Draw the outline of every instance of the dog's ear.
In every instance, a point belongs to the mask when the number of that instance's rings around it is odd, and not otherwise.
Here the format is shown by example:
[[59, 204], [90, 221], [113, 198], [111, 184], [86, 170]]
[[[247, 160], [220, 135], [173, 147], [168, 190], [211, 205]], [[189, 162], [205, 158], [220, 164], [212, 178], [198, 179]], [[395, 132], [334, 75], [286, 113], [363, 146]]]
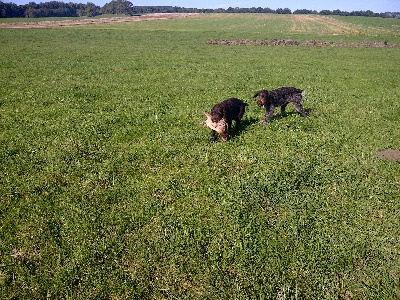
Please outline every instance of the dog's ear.
[[204, 122], [205, 126], [207, 126], [212, 129], [214, 130], [216, 126], [216, 124], [212, 122], [212, 118], [211, 114], [207, 113], [208, 112], [203, 111], [203, 113], [207, 118]]
[[257, 98], [255, 97], [259, 96], [259, 94], [263, 91], [260, 91], [256, 92], [252, 98]]
[[206, 115], [207, 119], [211, 119], [211, 115], [208, 113], [204, 111], [203, 110], [203, 114]]
[[257, 92], [256, 92], [253, 97], [254, 98], [258, 97], [256, 96], [264, 97], [268, 97], [269, 92], [267, 91], [269, 90], [261, 90]]

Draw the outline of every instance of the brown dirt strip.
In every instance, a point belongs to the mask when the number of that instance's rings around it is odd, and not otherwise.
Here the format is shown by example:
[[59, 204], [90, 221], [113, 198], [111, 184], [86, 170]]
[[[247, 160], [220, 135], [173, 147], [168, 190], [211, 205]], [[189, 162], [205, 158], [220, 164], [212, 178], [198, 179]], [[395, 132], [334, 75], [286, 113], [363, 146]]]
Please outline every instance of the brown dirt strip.
[[197, 15], [197, 13], [157, 13], [155, 14], [150, 14], [138, 16], [117, 17], [109, 18], [94, 18], [90, 19], [70, 20], [45, 21], [31, 22], [26, 22], [0, 23], [0, 28], [49, 28], [56, 27], [77, 26], [84, 25], [103, 24], [112, 23], [133, 22], [153, 20], [162, 20], [169, 19], [184, 18], [192, 16]]
[[400, 162], [400, 150], [387, 149], [380, 152], [375, 156], [378, 158], [385, 159], [389, 160], [398, 161]]
[[231, 40], [222, 39], [218, 40], [211, 40], [207, 41], [207, 44], [214, 45], [246, 45], [269, 46], [308, 46], [331, 47], [351, 47], [355, 48], [360, 47], [383, 48], [386, 47], [391, 48], [395, 48], [400, 47], [400, 44], [390, 44], [386, 42], [374, 42], [366, 41], [359, 43], [332, 42], [328, 42], [313, 40], [306, 41], [284, 40], [276, 40], [278, 39], [270, 40], [253, 40], [239, 39]]

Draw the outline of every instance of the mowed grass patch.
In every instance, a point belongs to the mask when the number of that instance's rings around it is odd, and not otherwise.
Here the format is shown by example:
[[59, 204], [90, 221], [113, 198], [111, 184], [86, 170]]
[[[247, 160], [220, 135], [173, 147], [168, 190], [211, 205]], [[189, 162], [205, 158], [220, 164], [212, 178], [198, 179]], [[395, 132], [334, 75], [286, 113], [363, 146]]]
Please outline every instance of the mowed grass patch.
[[[0, 121], [1, 130], [0, 197], [1, 201], [0, 286], [3, 298], [212, 298], [345, 298], [394, 299], [399, 296], [399, 163], [375, 159], [376, 153], [384, 148], [399, 149], [398, 50], [386, 48], [340, 48], [207, 45], [206, 40], [224, 38], [322, 38], [313, 32], [292, 33], [284, 28], [266, 26], [258, 32], [254, 15], [203, 15], [194, 18], [52, 29], [2, 29]], [[238, 97], [250, 104], [239, 131], [233, 131], [229, 142], [209, 143], [210, 130], [199, 124], [205, 119], [202, 111], [229, 97]], [[251, 97], [261, 88], [271, 89], [287, 85], [305, 89], [304, 105], [311, 117], [305, 120], [289, 105], [286, 118], [277, 114], [266, 127], [258, 126], [265, 113]], [[357, 42], [360, 37], [345, 34], [331, 38]], [[282, 21], [292, 22], [292, 16], [285, 16]]]

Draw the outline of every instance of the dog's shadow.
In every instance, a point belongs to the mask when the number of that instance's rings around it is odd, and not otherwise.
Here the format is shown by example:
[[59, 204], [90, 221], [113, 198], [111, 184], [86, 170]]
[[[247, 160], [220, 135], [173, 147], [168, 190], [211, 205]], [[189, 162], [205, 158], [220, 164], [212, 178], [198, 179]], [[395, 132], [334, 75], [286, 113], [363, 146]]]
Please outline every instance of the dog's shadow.
[[229, 133], [230, 139], [234, 139], [236, 137], [241, 135], [241, 133], [247, 131], [248, 127], [258, 122], [259, 122], [259, 120], [255, 118], [246, 118], [240, 122], [239, 126], [237, 128], [236, 124], [232, 126], [232, 127]]
[[[255, 124], [260, 124], [260, 122], [264, 119], [262, 118], [258, 119], [254, 117], [250, 117], [245, 119], [241, 121], [238, 127], [237, 127], [235, 123], [232, 126], [229, 132], [229, 139], [234, 139], [239, 136], [244, 132], [248, 130], [249, 127]], [[275, 114], [269, 119], [268, 123], [271, 123], [279, 120], [288, 117], [301, 114], [298, 111], [294, 110], [289, 112], [285, 112], [283, 115], [279, 112], [280, 113]], [[307, 115], [310, 115], [313, 109], [309, 108], [304, 110], [309, 114]]]
[[[301, 115], [298, 111], [294, 110], [293, 111], [287, 112], [286, 111], [283, 115], [281, 112], [277, 113], [274, 114], [268, 121], [268, 123], [271, 123], [278, 120], [297, 115]], [[309, 108], [304, 110], [307, 112], [305, 113], [307, 113], [309, 117], [313, 109]], [[262, 121], [261, 119], [260, 123]]]

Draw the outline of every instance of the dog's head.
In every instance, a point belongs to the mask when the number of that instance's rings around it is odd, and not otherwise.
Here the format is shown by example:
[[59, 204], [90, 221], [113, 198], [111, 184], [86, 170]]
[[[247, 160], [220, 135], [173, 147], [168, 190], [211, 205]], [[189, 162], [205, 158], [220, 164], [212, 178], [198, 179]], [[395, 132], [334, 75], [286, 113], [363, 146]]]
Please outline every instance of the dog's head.
[[228, 139], [228, 128], [226, 120], [223, 118], [217, 121], [213, 121], [212, 118], [212, 117], [209, 113], [205, 112], [202, 112], [206, 115], [207, 119], [204, 122], [206, 126], [215, 131], [220, 135], [223, 141], [227, 141]]
[[263, 90], [256, 92], [253, 97], [254, 98], [258, 97], [257, 103], [260, 107], [265, 105], [267, 102], [268, 95], [268, 91], [266, 90]]

